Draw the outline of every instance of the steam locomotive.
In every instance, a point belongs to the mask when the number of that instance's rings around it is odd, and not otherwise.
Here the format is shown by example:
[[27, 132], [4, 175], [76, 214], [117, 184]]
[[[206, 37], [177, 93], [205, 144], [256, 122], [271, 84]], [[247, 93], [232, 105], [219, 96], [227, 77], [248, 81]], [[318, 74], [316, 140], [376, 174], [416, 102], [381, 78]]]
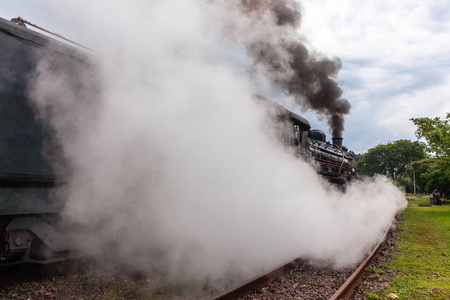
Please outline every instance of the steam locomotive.
[[[0, 266], [25, 262], [46, 263], [62, 260], [77, 256], [73, 228], [67, 225], [60, 215], [65, 203], [52, 195], [56, 188], [64, 184], [60, 174], [56, 174], [54, 169], [55, 163], [64, 164], [63, 158], [51, 126], [45, 123], [29, 98], [29, 90], [32, 83], [32, 78], [41, 57], [51, 57], [55, 67], [77, 79], [80, 64], [85, 64], [88, 60], [85, 52], [25, 27], [20, 19], [13, 22], [0, 18], [0, 199]], [[355, 174], [355, 160], [341, 144], [342, 139], [334, 139], [332, 143], [326, 142], [324, 132], [317, 130], [311, 130], [307, 120], [271, 101], [257, 97], [268, 103], [270, 113], [280, 126], [280, 140], [298, 156], [310, 160], [317, 168], [319, 173], [334, 182], [343, 183], [351, 179]]]
[[312, 130], [308, 121], [304, 118], [288, 110], [282, 106], [261, 96], [257, 96], [258, 100], [263, 102], [268, 107], [269, 115], [273, 118], [276, 123], [280, 124], [278, 132], [279, 138], [283, 145], [291, 150], [297, 156], [307, 160], [316, 168], [319, 173], [331, 182], [342, 185], [350, 181], [356, 177], [356, 161], [354, 156], [349, 152], [347, 147], [342, 146], [342, 137], [333, 137], [331, 143], [327, 141], [325, 132], [321, 130]]

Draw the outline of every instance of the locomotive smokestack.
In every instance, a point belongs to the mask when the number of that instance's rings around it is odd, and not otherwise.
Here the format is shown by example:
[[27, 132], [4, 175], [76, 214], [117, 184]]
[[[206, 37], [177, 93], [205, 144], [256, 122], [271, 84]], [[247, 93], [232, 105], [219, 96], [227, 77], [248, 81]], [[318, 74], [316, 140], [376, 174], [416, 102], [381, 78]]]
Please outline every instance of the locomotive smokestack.
[[336, 144], [340, 149], [342, 146], [342, 142], [343, 138], [339, 137], [334, 137], [332, 138], [332, 142], [335, 146]]

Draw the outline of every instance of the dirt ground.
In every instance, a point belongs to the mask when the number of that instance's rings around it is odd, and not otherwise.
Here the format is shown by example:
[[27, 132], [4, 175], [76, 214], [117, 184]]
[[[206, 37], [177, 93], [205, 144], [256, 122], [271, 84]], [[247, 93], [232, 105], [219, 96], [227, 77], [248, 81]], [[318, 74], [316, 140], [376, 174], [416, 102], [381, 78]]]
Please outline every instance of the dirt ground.
[[221, 292], [212, 289], [206, 285], [201, 286], [193, 284], [175, 284], [167, 281], [162, 274], [154, 274], [150, 275], [134, 274], [127, 272], [116, 267], [108, 269], [90, 266], [86, 268], [79, 268], [73, 271], [65, 271], [61, 274], [47, 274], [44, 270], [44, 274], [38, 276], [38, 279], [27, 280], [11, 285], [0, 290], [0, 300], [7, 299], [98, 299], [150, 299], [154, 300], [159, 299], [201, 299], [208, 298], [212, 295]]

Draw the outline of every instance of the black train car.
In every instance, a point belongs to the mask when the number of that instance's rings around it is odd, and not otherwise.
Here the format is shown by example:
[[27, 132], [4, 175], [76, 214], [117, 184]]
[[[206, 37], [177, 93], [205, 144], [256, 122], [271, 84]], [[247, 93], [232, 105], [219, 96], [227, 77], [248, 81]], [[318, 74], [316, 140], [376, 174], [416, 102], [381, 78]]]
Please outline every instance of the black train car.
[[268, 107], [269, 115], [276, 120], [279, 127], [279, 137], [284, 145], [294, 151], [297, 155], [310, 161], [317, 169], [319, 173], [331, 182], [339, 184], [344, 184], [356, 177], [356, 161], [352, 154], [350, 154], [345, 146], [342, 146], [342, 138], [333, 138], [331, 143], [326, 141], [326, 136], [324, 132], [320, 130], [312, 130], [308, 121], [304, 118], [288, 110], [282, 106], [263, 97], [257, 95], [257, 99]]
[[61, 184], [61, 174], [56, 174], [54, 166], [63, 163], [62, 155], [50, 126], [41, 120], [36, 107], [30, 99], [30, 92], [39, 62], [43, 57], [50, 58], [52, 68], [56, 71], [61, 70], [76, 80], [79, 75], [79, 66], [87, 62], [81, 51], [36, 32], [16, 23], [0, 18], [0, 219], [0, 265], [22, 262], [48, 262], [66, 259], [74, 247], [71, 234], [64, 231], [59, 216], [65, 203], [51, 196], [55, 186]]

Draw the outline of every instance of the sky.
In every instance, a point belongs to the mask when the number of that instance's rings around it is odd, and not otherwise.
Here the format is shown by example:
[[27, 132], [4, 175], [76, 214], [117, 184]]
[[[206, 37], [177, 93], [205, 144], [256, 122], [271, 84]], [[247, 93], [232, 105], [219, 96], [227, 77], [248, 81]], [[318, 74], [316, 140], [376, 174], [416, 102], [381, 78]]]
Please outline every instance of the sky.
[[[338, 82], [352, 106], [351, 112], [346, 119], [345, 144], [357, 153], [365, 152], [378, 144], [401, 139], [417, 140], [414, 134], [415, 126], [409, 119], [419, 117], [444, 117], [450, 110], [450, 1], [391, 1], [387, 0], [367, 1], [346, 0], [337, 2], [330, 0], [303, 0], [303, 20], [301, 30], [315, 49], [329, 56], [338, 56], [342, 61], [342, 68], [338, 76]], [[314, 127], [314, 118], [309, 118]]]
[[[409, 119], [414, 117], [444, 117], [450, 110], [450, 81], [450, 2], [441, 0], [421, 1], [394, 1], [385, 0], [369, 1], [344, 0], [338, 2], [331, 0], [301, 0], [302, 22], [298, 32], [300, 36], [306, 40], [310, 48], [329, 57], [339, 57], [342, 62], [342, 68], [338, 74], [337, 80], [352, 108], [350, 114], [346, 116], [344, 138], [344, 145], [356, 153], [363, 153], [376, 145], [403, 139], [417, 140], [414, 134], [415, 126]], [[30, 0], [0, 0], [0, 17], [7, 19], [19, 16], [82, 43], [87, 42], [76, 27], [64, 22], [64, 18], [52, 16]], [[294, 105], [287, 106], [308, 119], [313, 128], [325, 130], [329, 139], [330, 135], [326, 121], [321, 119], [312, 111], [302, 111]]]

